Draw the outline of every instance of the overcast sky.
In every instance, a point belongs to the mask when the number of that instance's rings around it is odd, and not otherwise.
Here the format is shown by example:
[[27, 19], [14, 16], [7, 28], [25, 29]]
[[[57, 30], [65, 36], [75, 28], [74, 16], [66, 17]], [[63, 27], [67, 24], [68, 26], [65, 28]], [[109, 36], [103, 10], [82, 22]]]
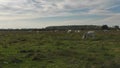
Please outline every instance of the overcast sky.
[[0, 28], [40, 28], [48, 26], [59, 25], [97, 25], [95, 24], [100, 25], [106, 24], [111, 26], [115, 25], [119, 25], [120, 27], [120, 0], [0, 0]]

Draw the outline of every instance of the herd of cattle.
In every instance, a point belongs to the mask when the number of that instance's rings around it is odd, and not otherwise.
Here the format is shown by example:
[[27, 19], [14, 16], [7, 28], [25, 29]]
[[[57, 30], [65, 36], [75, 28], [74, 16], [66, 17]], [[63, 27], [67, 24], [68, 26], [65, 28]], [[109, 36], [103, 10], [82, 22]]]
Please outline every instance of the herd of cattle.
[[[95, 31], [88, 31], [84, 33], [82, 37], [82, 39], [92, 38], [93, 40], [95, 37]], [[76, 30], [73, 32], [78, 32], [76, 33], [82, 32], [80, 30]], [[71, 33], [72, 31], [73, 30], [68, 30], [67, 33]]]
[[[87, 30], [89, 31], [85, 31], [82, 36], [82, 39], [86, 39], [91, 38], [89, 39], [94, 39], [96, 35], [95, 36], [96, 32], [97, 31], [91, 30]], [[80, 30], [67, 30], [63, 32], [70, 33], [80, 33], [82, 31]], [[58, 30], [53, 30], [55, 31], [50, 31], [53, 32], [61, 32]], [[109, 32], [109, 30], [103, 30], [103, 32]], [[38, 33], [39, 33], [39, 31], [35, 31]], [[119, 31], [118, 29], [117, 31]], [[48, 30], [48, 32], [49, 32], [49, 31]]]

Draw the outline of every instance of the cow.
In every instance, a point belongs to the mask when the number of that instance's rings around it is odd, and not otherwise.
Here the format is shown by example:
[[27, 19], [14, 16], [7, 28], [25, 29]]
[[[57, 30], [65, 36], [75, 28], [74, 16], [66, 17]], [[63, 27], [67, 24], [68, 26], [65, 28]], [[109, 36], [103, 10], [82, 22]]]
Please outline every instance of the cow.
[[103, 32], [109, 32], [109, 30], [103, 30]]
[[82, 31], [78, 30], [75, 30], [76, 33], [80, 33]]
[[68, 30], [67, 33], [71, 33], [72, 31], [73, 30]]
[[86, 39], [90, 38], [94, 39], [95, 37], [95, 31], [89, 31], [85, 33], [84, 34], [82, 37], [82, 39]]

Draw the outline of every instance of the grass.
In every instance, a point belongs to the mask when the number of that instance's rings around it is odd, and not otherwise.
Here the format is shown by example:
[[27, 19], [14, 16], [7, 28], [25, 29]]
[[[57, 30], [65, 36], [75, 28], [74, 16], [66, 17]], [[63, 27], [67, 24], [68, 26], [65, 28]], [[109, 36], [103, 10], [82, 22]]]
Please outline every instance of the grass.
[[51, 32], [25, 32], [19, 31], [9, 32], [1, 31], [0, 34], [0, 68], [119, 68], [120, 66], [120, 32], [114, 31], [105, 32], [101, 31], [96, 31], [96, 38], [94, 39], [90, 39], [82, 40], [81, 38], [83, 34], [86, 31], [83, 31], [79, 33], [73, 33], [55, 32], [57, 33]]

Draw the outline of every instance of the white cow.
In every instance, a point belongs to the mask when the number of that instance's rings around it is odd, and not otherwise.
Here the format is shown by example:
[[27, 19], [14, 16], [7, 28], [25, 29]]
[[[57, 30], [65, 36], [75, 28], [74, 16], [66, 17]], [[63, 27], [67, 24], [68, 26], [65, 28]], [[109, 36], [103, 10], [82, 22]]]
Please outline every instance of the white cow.
[[82, 39], [92, 38], [93, 40], [95, 37], [95, 31], [89, 31], [87, 32], [83, 35]]
[[120, 31], [118, 28], [117, 31]]
[[72, 31], [73, 30], [68, 30], [67, 33], [71, 33]]
[[78, 30], [75, 30], [76, 33], [80, 33], [82, 31]]
[[54, 30], [54, 32], [58, 32], [58, 30]]
[[36, 33], [39, 33], [41, 31], [36, 31]]
[[103, 32], [109, 32], [109, 30], [103, 30]]

